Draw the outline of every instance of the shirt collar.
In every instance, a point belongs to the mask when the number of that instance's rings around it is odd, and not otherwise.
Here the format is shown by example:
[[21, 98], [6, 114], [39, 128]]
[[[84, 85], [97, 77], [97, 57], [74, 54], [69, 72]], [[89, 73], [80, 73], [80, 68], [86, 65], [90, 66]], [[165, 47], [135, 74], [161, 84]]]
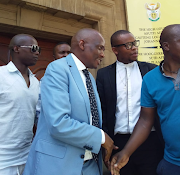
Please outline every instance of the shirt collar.
[[[164, 76], [172, 78], [171, 76], [167, 76], [164, 72], [164, 67], [163, 69], [164, 61], [165, 60], [162, 60], [159, 66], [160, 71]], [[180, 68], [178, 71], [178, 74], [180, 74]]]
[[159, 66], [160, 70], [161, 73], [164, 74], [164, 68], [163, 70], [164, 60], [162, 60]]
[[81, 71], [87, 68], [86, 67], [73, 53], [72, 52], [71, 55], [76, 65], [78, 70]]
[[11, 61], [7, 64], [7, 68], [9, 72], [14, 72], [18, 71], [17, 67], [16, 67], [12, 61]]
[[[12, 61], [11, 61], [7, 64], [7, 68], [9, 72], [14, 72], [18, 71], [19, 73], [19, 71]], [[28, 67], [29, 75], [34, 75], [29, 68]]]
[[117, 60], [116, 65], [117, 63], [118, 67], [126, 68], [125, 67], [127, 68], [128, 67], [133, 67], [134, 66], [134, 62], [136, 61], [131, 62], [133, 63], [125, 64]]

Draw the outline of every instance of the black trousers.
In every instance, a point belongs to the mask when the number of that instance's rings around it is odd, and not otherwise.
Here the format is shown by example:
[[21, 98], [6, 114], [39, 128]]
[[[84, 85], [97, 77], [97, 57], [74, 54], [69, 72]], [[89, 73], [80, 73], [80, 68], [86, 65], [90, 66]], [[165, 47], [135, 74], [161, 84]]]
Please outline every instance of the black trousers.
[[[152, 131], [149, 136], [147, 140], [132, 154], [127, 165], [123, 167], [120, 171], [120, 174], [123, 175], [157, 175], [156, 171], [158, 164], [163, 157], [163, 147], [159, 140], [157, 135], [155, 131]], [[117, 134], [115, 135], [114, 144], [119, 147], [119, 149], [114, 151], [113, 151], [112, 155], [113, 155], [123, 149], [125, 145], [129, 139], [131, 135], [129, 134]]]

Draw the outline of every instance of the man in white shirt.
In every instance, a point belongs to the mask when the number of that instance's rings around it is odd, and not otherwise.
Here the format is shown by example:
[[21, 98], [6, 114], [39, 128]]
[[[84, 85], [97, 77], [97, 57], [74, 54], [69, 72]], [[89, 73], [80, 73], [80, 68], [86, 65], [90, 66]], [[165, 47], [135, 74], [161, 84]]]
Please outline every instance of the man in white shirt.
[[[113, 64], [107, 67], [100, 69], [97, 74], [97, 86], [101, 102], [102, 107], [103, 123], [103, 127], [104, 131], [108, 133], [110, 137], [114, 140], [114, 143], [120, 148], [112, 153], [114, 154], [122, 149], [128, 140], [132, 133], [140, 114], [140, 102], [141, 90], [142, 78], [147, 72], [156, 67], [157, 66], [149, 63], [141, 62], [137, 61], [139, 41], [135, 39], [133, 35], [128, 31], [124, 30], [120, 30], [111, 35], [111, 42], [112, 50], [117, 57], [117, 61]], [[129, 162], [126, 166], [121, 169], [121, 175], [156, 175], [156, 168], [158, 164], [162, 157], [162, 153], [163, 149], [159, 140], [159, 136], [162, 140], [159, 124], [157, 119], [156, 126], [156, 130], [158, 130], [158, 137], [153, 126], [152, 131], [148, 139], [131, 157]]]
[[18, 175], [22, 174], [27, 158], [32, 140], [33, 136], [33, 129], [35, 113], [35, 109], [38, 98], [39, 82], [32, 73], [28, 67], [36, 64], [40, 51], [38, 44], [35, 38], [29, 35], [25, 34], [20, 34], [13, 37], [10, 43], [9, 48], [12, 59], [9, 63], [5, 66], [0, 67], [0, 124], [1, 128], [0, 137], [0, 175]]

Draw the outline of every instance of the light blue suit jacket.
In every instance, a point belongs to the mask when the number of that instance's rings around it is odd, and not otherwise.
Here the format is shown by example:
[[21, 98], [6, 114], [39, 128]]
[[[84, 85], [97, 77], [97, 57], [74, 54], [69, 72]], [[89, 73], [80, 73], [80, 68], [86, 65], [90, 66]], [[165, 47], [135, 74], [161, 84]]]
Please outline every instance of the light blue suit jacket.
[[[43, 78], [41, 86], [41, 94], [42, 104], [41, 113], [39, 118], [37, 132], [32, 144], [24, 172], [23, 175], [80, 175], [83, 165], [85, 150], [85, 148], [95, 153], [99, 153], [99, 157], [98, 164], [101, 175], [102, 173], [102, 165], [101, 144], [102, 137], [100, 129], [90, 125], [90, 104], [88, 95], [78, 70], [71, 55], [55, 61], [50, 64], [49, 65]], [[100, 102], [94, 78], [90, 75], [97, 103], [100, 121], [100, 126], [102, 126], [102, 118]]]

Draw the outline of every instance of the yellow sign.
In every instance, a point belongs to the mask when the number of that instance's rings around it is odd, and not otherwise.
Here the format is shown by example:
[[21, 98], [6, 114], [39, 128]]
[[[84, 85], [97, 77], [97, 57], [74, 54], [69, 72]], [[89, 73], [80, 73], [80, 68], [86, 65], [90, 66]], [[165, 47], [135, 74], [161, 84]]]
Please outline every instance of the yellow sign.
[[126, 0], [126, 4], [127, 18], [129, 31], [135, 36], [136, 40], [140, 40], [139, 53], [138, 60], [140, 61], [144, 61], [156, 64], [159, 64], [163, 59], [163, 52], [161, 48], [160, 47], [159, 41], [160, 35], [164, 27], [171, 24], [176, 24], [180, 23], [180, 17], [179, 13], [180, 5], [179, 0], [173, 0], [169, 1], [165, 0], [154, 1], [148, 0]]

